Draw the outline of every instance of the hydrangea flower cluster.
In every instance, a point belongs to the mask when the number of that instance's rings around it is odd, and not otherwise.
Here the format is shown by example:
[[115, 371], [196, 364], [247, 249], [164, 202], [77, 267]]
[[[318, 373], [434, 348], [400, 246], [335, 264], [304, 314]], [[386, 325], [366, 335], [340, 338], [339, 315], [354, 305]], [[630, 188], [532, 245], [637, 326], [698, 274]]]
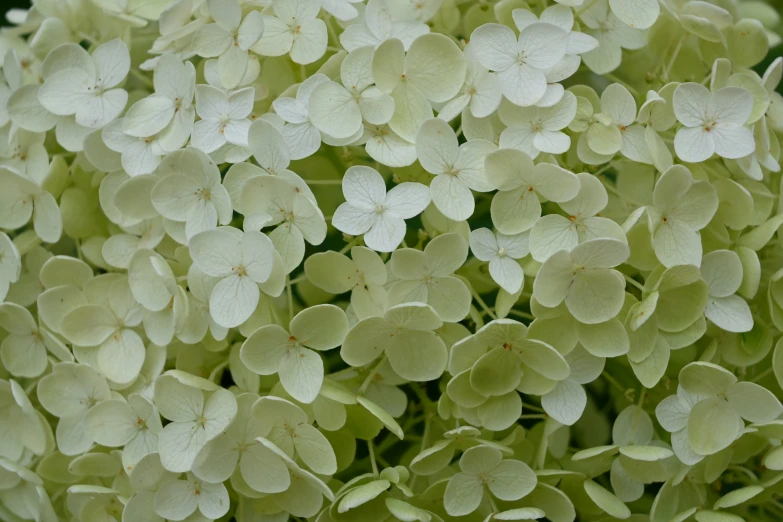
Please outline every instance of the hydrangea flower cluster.
[[783, 519], [783, 219], [780, 137], [783, 133], [783, 58], [766, 56], [780, 40], [776, 8], [756, 0], [365, 0], [33, 0], [30, 10], [10, 10], [0, 44], [0, 519], [15, 522], [210, 522], [486, 522], [506, 520], [677, 522], [771, 522]]

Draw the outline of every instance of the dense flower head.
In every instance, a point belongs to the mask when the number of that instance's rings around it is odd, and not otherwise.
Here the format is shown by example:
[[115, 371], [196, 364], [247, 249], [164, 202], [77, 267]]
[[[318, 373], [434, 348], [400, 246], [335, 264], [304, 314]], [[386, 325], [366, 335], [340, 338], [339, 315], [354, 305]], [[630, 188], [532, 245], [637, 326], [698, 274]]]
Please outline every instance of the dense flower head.
[[59, 0], [32, 0], [30, 9], [10, 9], [0, 33], [0, 519], [9, 521], [140, 522], [488, 522], [505, 520], [679, 522], [773, 522], [783, 520], [783, 177], [780, 166], [783, 107], [780, 11], [772, 0]]

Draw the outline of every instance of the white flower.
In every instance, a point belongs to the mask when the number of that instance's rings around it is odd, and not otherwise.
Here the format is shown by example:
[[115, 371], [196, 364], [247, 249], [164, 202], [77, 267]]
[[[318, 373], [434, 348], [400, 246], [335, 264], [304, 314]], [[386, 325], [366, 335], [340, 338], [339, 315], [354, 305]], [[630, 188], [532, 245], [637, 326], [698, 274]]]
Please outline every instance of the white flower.
[[124, 79], [130, 70], [130, 57], [128, 49], [122, 40], [116, 39], [97, 47], [91, 56], [76, 44], [68, 44], [69, 67], [57, 71], [45, 80], [38, 93], [39, 100], [46, 109], [59, 116], [75, 115], [77, 124], [87, 127], [94, 128], [102, 127], [119, 116], [128, 101], [128, 93], [120, 88], [116, 88]]
[[258, 439], [268, 433], [268, 429], [255, 412], [254, 405], [258, 400], [258, 396], [251, 393], [244, 393], [237, 396], [237, 415], [233, 422], [220, 434], [205, 445], [199, 452], [193, 464], [193, 475], [211, 484], [218, 484], [228, 480], [236, 470], [249, 487], [256, 491], [267, 493], [285, 491], [291, 482], [289, 474], [283, 461], [271, 450]]
[[28, 223], [32, 217], [34, 229], [38, 237], [48, 243], [55, 243], [60, 239], [63, 229], [62, 217], [55, 198], [32, 179], [24, 176], [6, 168], [0, 168], [0, 214], [0, 227], [11, 230], [17, 229]]
[[165, 218], [180, 222], [185, 222], [185, 234], [188, 239], [200, 232], [214, 228], [218, 225], [228, 225], [232, 217], [231, 201], [227, 191], [221, 184], [220, 172], [217, 166], [207, 155], [197, 149], [186, 149], [181, 153], [177, 153], [177, 172], [162, 178], [154, 187], [151, 193], [151, 203]]
[[485, 163], [488, 181], [499, 191], [493, 197], [490, 211], [493, 223], [498, 230], [505, 234], [518, 234], [532, 228], [541, 217], [542, 207], [538, 196], [560, 203], [568, 202], [578, 195], [580, 188], [580, 182], [578, 177], [569, 171], [551, 163], [542, 162], [534, 166], [529, 156], [515, 149], [500, 149], [487, 156]]
[[391, 0], [388, 5], [393, 17], [400, 20], [407, 20], [423, 22], [428, 22], [435, 16], [443, 4], [443, 0]]
[[581, 186], [575, 198], [558, 204], [568, 216], [553, 214], [546, 215], [537, 220], [530, 233], [530, 248], [533, 258], [539, 261], [545, 261], [551, 254], [560, 249], [570, 250], [580, 243], [597, 238], [610, 238], [625, 241], [625, 234], [620, 226], [612, 220], [598, 215], [608, 204], [608, 195], [605, 188], [597, 178], [587, 173], [577, 174]]
[[307, 258], [304, 264], [305, 273], [310, 281], [318, 287], [329, 293], [338, 294], [351, 291], [351, 304], [353, 311], [359, 319], [382, 314], [385, 309], [387, 273], [386, 267], [378, 254], [369, 248], [358, 246], [351, 248], [351, 259], [342, 254], [332, 251], [317, 253]]
[[217, 88], [207, 85], [196, 85], [196, 110], [201, 119], [194, 126], [192, 136], [192, 145], [206, 153], [212, 153], [227, 143], [246, 148], [248, 132], [251, 123], [248, 117], [253, 109], [255, 88], [250, 87], [227, 93]]
[[561, 131], [571, 123], [576, 115], [577, 105], [576, 97], [570, 92], [565, 92], [559, 102], [549, 107], [519, 107], [509, 103], [502, 103], [498, 112], [501, 120], [507, 127], [500, 135], [500, 147], [505, 148], [515, 148], [535, 159], [540, 152], [559, 154], [566, 152], [570, 148], [571, 142], [570, 137]]
[[366, 152], [375, 160], [384, 165], [391, 167], [405, 167], [414, 163], [417, 158], [415, 144], [399, 136], [388, 124], [378, 126], [368, 125], [364, 125], [364, 134], [358, 143], [364, 143]]
[[636, 116], [636, 103], [632, 94], [623, 85], [615, 83], [608, 86], [601, 95], [601, 107], [603, 114], [610, 117], [621, 138], [620, 152], [629, 159], [636, 162], [648, 164], [652, 163], [648, 144], [643, 127], [639, 124], [635, 124]]
[[102, 245], [101, 254], [106, 262], [113, 267], [122, 268], [127, 268], [135, 252], [140, 249], [152, 249], [158, 246], [165, 236], [164, 221], [159, 215], [133, 224], [120, 227], [122, 232], [112, 236]]
[[123, 22], [133, 27], [143, 27], [147, 25], [148, 21], [157, 21], [166, 7], [166, 2], [151, 2], [140, 0], [97, 0], [96, 5], [103, 9], [105, 14], [111, 17], [115, 17], [119, 22]]
[[594, 37], [599, 43], [598, 47], [582, 56], [584, 62], [595, 74], [606, 74], [618, 68], [622, 60], [622, 49], [635, 50], [640, 49], [647, 44], [647, 31], [636, 27], [631, 27], [616, 17], [614, 13], [610, 12], [608, 0], [597, 0], [584, 12], [580, 16], [586, 27], [586, 33]]
[[254, 177], [264, 175], [279, 176], [294, 185], [308, 198], [315, 202], [315, 197], [306, 182], [294, 172], [288, 169], [291, 158], [290, 150], [278, 128], [267, 120], [260, 118], [251, 125], [248, 135], [248, 149], [252, 154], [259, 166], [248, 163], [236, 163], [227, 171], [223, 181], [223, 185], [229, 193], [234, 210], [240, 213], [245, 214], [241, 204], [243, 190], [248, 181]]
[[160, 346], [166, 346], [171, 343], [175, 334], [182, 330], [188, 318], [189, 310], [187, 292], [176, 283], [175, 277], [170, 265], [163, 257], [151, 250], [137, 250], [128, 264], [128, 275], [130, 287], [134, 297], [144, 308], [142, 312], [142, 323], [146, 335], [153, 344]]
[[572, 130], [583, 133], [579, 136], [577, 154], [581, 160], [589, 164], [600, 164], [610, 161], [617, 152], [636, 162], [649, 164], [653, 163], [645, 129], [639, 124], [634, 124], [637, 117], [635, 100], [629, 91], [622, 85], [615, 83], [606, 87], [600, 97], [600, 113], [596, 99], [589, 99], [583, 96], [577, 97], [577, 115], [568, 127]]
[[[290, 273], [301, 263], [305, 253], [305, 241], [315, 245], [321, 244], [326, 236], [326, 223], [323, 215], [316, 202], [294, 184], [281, 177], [262, 175], [250, 179], [245, 185], [241, 198], [241, 207], [245, 215], [245, 230], [278, 225], [270, 234], [269, 238], [282, 259], [286, 274]], [[255, 218], [259, 219], [251, 224]]]
[[340, 353], [343, 360], [354, 367], [366, 365], [385, 353], [393, 370], [402, 378], [414, 381], [429, 381], [440, 377], [446, 366], [448, 354], [445, 342], [432, 331], [444, 325], [442, 321], [431, 307], [423, 303], [407, 303], [388, 308], [382, 317], [371, 317], [361, 320], [352, 327], [344, 341]]
[[[20, 385], [13, 379], [0, 381], [0, 412], [4, 418], [10, 421], [4, 427], [4, 444], [0, 456], [3, 463], [4, 471], [8, 471], [8, 463], [21, 461], [28, 451], [36, 456], [45, 454], [46, 441], [50, 439], [50, 428], [45, 420], [41, 418], [39, 411], [32, 403], [30, 399]], [[10, 491], [6, 488], [3, 492]]]
[[777, 92], [777, 87], [779, 86], [783, 72], [783, 57], [778, 57], [769, 65], [762, 78], [762, 82], [770, 98], [770, 103], [766, 113], [766, 117], [770, 127], [778, 131], [783, 130], [783, 96]]
[[402, 41], [396, 39], [388, 40], [376, 49], [372, 64], [372, 74], [379, 89], [394, 98], [395, 110], [388, 126], [407, 141], [414, 142], [419, 128], [424, 121], [432, 117], [432, 103], [443, 103], [454, 97], [459, 91], [464, 82], [466, 71], [466, 60], [459, 48], [452, 40], [442, 34], [424, 34], [415, 39], [406, 55]]
[[200, 56], [208, 58], [218, 57], [217, 63], [219, 76], [223, 87], [230, 89], [236, 88], [245, 74], [249, 62], [248, 50], [259, 41], [264, 31], [264, 18], [260, 11], [250, 10], [243, 19], [242, 8], [238, 0], [207, 0], [207, 5], [210, 14], [215, 21], [200, 28], [194, 35], [193, 45], [196, 51]]
[[272, 0], [273, 16], [264, 15], [264, 33], [254, 46], [252, 50], [263, 56], [279, 56], [290, 53], [291, 60], [300, 64], [308, 64], [314, 62], [323, 56], [326, 51], [328, 39], [327, 27], [323, 20], [317, 18], [320, 11], [320, 2], [316, 0]]
[[704, 85], [689, 82], [679, 85], [674, 93], [673, 106], [676, 117], [684, 126], [677, 133], [674, 140], [675, 150], [679, 158], [688, 162], [699, 162], [706, 161], [715, 153], [727, 159], [738, 159], [749, 155], [756, 149], [752, 133], [745, 125], [749, 118], [753, 109], [753, 96], [746, 90], [739, 87], [725, 87], [712, 94]]
[[194, 263], [189, 267], [187, 275], [188, 293], [188, 323], [176, 334], [179, 339], [188, 344], [195, 344], [201, 341], [209, 331], [216, 340], [221, 341], [226, 338], [229, 329], [216, 323], [210, 312], [209, 304], [212, 291], [221, 278], [207, 275]]
[[[736, 376], [724, 368], [713, 363], [697, 361], [687, 365], [679, 372], [679, 383], [683, 390], [696, 398], [695, 402], [687, 413], [682, 412], [685, 422], [670, 422], [666, 429], [684, 427], [690, 449], [697, 455], [708, 456], [724, 449], [742, 434], [744, 427], [743, 418], [755, 423], [766, 423], [783, 413], [783, 407], [775, 395], [760, 385], [750, 382], [739, 382]], [[683, 406], [688, 406], [688, 400], [684, 400]]]
[[332, 225], [342, 232], [354, 235], [365, 234], [364, 240], [368, 247], [381, 252], [393, 252], [402, 241], [406, 230], [405, 219], [409, 219], [421, 213], [430, 202], [430, 190], [420, 183], [405, 182], [391, 189], [387, 195], [384, 181], [381, 175], [370, 167], [356, 166], [349, 168], [343, 179], [342, 186], [346, 202], [339, 206], [332, 220]]
[[502, 97], [502, 90], [497, 75], [493, 74], [476, 62], [468, 61], [465, 82], [456, 97], [447, 103], [438, 113], [438, 117], [446, 121], [450, 121], [460, 114], [465, 109], [469, 107], [471, 114], [478, 118], [484, 118], [495, 112], [500, 104]]
[[210, 381], [178, 370], [170, 370], [155, 380], [154, 391], [154, 402], [163, 417], [171, 421], [158, 434], [158, 450], [160, 454], [161, 463], [166, 470], [180, 473], [190, 470], [198, 453], [208, 442], [221, 434], [235, 418], [238, 410], [237, 401], [231, 392], [216, 385]]
[[522, 106], [533, 105], [545, 96], [547, 88], [545, 70], [555, 66], [566, 54], [569, 39], [567, 33], [558, 27], [547, 23], [533, 23], [523, 28], [518, 39], [509, 27], [498, 24], [485, 24], [474, 31], [471, 38], [476, 56], [482, 65], [489, 69], [497, 72], [504, 95], [514, 104]]
[[698, 231], [706, 227], [718, 209], [718, 197], [715, 188], [706, 180], [694, 181], [691, 173], [684, 165], [675, 165], [664, 172], [655, 185], [653, 192], [653, 205], [646, 207], [649, 230], [652, 237], [652, 246], [659, 261], [667, 267], [686, 264], [699, 266], [702, 258], [702, 250], [701, 237]]
[[563, 5], [554, 5], [545, 9], [538, 18], [533, 12], [526, 9], [513, 9], [512, 14], [515, 25], [520, 32], [530, 25], [539, 22], [548, 23], [560, 28], [567, 33], [568, 39], [566, 54], [571, 55], [579, 55], [590, 51], [598, 47], [598, 41], [594, 38], [584, 33], [573, 30], [574, 22], [574, 15], [572, 9]]
[[[160, 165], [161, 159], [165, 152], [157, 136], [139, 137], [131, 136], [123, 131], [124, 117], [110, 123], [103, 128], [100, 135], [106, 147], [112, 151], [119, 153], [122, 167], [129, 176], [136, 176], [151, 174]], [[90, 148], [91, 144], [86, 146]]]
[[[342, 344], [349, 329], [348, 321], [343, 310], [331, 304], [322, 304], [305, 309], [292, 319], [288, 331], [278, 325], [263, 326], [252, 333], [243, 344], [240, 353], [241, 360], [251, 371], [264, 375], [278, 374], [284, 388], [295, 400], [308, 404], [315, 400], [322, 386], [324, 373], [324, 364], [318, 352], [332, 349]], [[321, 473], [326, 470], [313, 470]]]
[[464, 264], [468, 254], [468, 243], [457, 233], [448, 233], [440, 235], [429, 242], [423, 251], [409, 248], [398, 249], [392, 254], [391, 265], [392, 272], [398, 279], [391, 284], [388, 293], [388, 305], [392, 306], [406, 303], [419, 302], [428, 304], [444, 322], [458, 322], [466, 317], [470, 308], [470, 291], [462, 281], [452, 274]]
[[609, 0], [609, 4], [613, 13], [624, 23], [631, 27], [642, 29], [650, 28], [658, 18], [660, 11], [660, 7], [658, 2], [654, 0]]
[[123, 467], [127, 471], [135, 467], [144, 456], [158, 452], [158, 434], [162, 428], [160, 417], [157, 410], [149, 400], [137, 394], [131, 394], [126, 402], [115, 398], [100, 403], [91, 408], [84, 419], [85, 431], [96, 443], [109, 447], [123, 447], [122, 454]]
[[145, 358], [145, 348], [143, 340], [133, 328], [139, 325], [142, 319], [142, 306], [135, 301], [126, 276], [117, 279], [103, 278], [103, 285], [92, 293], [88, 302], [69, 311], [61, 320], [60, 329], [64, 337], [75, 345], [85, 347], [97, 347], [97, 366], [105, 377], [111, 381], [121, 384], [131, 384], [138, 376]]
[[173, 151], [182, 147], [187, 141], [192, 131], [195, 118], [195, 111], [193, 104], [196, 72], [192, 63], [188, 61], [184, 63], [170, 54], [163, 54], [155, 67], [154, 77], [155, 93], [137, 102], [129, 108], [123, 120], [122, 131], [129, 136], [141, 138], [157, 135], [161, 148], [168, 151]]
[[405, 50], [409, 48], [412, 42], [419, 36], [429, 32], [429, 28], [426, 24], [419, 21], [393, 19], [389, 9], [388, 0], [368, 0], [364, 15], [364, 21], [349, 25], [340, 36], [340, 42], [346, 50], [353, 51], [361, 47], [368, 46], [375, 48], [385, 41], [391, 39], [397, 39], [402, 40]]
[[561, 250], [552, 255], [541, 267], [534, 282], [534, 296], [541, 305], [553, 308], [564, 302], [570, 313], [581, 323], [594, 324], [605, 322], [615, 317], [620, 311], [624, 302], [625, 284], [622, 274], [612, 268], [624, 262], [628, 257], [630, 252], [627, 244], [614, 239], [595, 239], [576, 246], [569, 252]]
[[47, 151], [44, 145], [46, 134], [42, 132], [33, 133], [23, 129], [19, 129], [11, 135], [8, 145], [8, 150], [6, 154], [0, 154], [0, 165], [6, 166], [30, 179], [40, 183], [45, 179], [49, 165], [49, 160]]
[[470, 247], [474, 255], [480, 260], [489, 263], [490, 275], [495, 282], [510, 294], [518, 292], [524, 283], [524, 272], [517, 261], [529, 253], [527, 232], [513, 235], [507, 235], [500, 233], [494, 234], [488, 228], [481, 228], [472, 231], [470, 237]]
[[55, 433], [58, 450], [65, 455], [78, 455], [87, 451], [93, 444], [92, 438], [86, 433], [84, 419], [91, 407], [111, 398], [111, 392], [105, 378], [88, 365], [68, 362], [53, 365], [52, 372], [43, 377], [38, 383], [37, 390], [38, 399], [45, 410], [59, 418]]
[[269, 238], [260, 232], [253, 231], [241, 232], [228, 226], [195, 234], [189, 241], [190, 252], [194, 263], [206, 274], [221, 279], [212, 290], [209, 300], [209, 310], [216, 323], [227, 328], [238, 326], [248, 319], [256, 308], [260, 297], [259, 284], [267, 281], [272, 273], [274, 258], [274, 248]]
[[343, 61], [341, 67], [341, 85], [335, 82], [322, 82], [313, 91], [308, 102], [308, 111], [313, 124], [321, 131], [335, 138], [342, 139], [351, 137], [361, 130], [363, 119], [374, 125], [385, 124], [390, 120], [394, 111], [394, 100], [372, 85], [374, 81], [372, 73], [373, 50], [369, 47], [364, 47], [351, 52]]
[[175, 480], [162, 485], [155, 495], [154, 502], [154, 510], [156, 514], [169, 520], [183, 520], [189, 518], [197, 509], [205, 519], [213, 520], [224, 516], [230, 507], [230, 501], [228, 491], [223, 483], [213, 484], [200, 480], [191, 473], [186, 473], [186, 480]]
[[21, 270], [22, 266], [20, 254], [16, 246], [4, 232], [0, 232], [0, 301], [3, 301], [8, 293], [10, 285], [18, 281], [21, 275]]
[[724, 330], [732, 332], [748, 332], [753, 328], [754, 320], [750, 309], [746, 301], [736, 294], [743, 280], [743, 266], [738, 255], [734, 252], [729, 250], [716, 250], [702, 257], [701, 274], [709, 287], [709, 299], [704, 313], [707, 318]]
[[48, 361], [47, 356], [47, 346], [52, 346], [56, 349], [54, 343], [58, 344], [68, 353], [67, 348], [56, 340], [48, 331], [39, 327], [31, 313], [25, 308], [14, 303], [6, 302], [0, 304], [0, 326], [6, 331], [7, 335], [0, 346], [0, 360], [9, 373], [15, 377], [30, 378], [39, 377], [46, 369]]
[[279, 97], [273, 103], [274, 110], [282, 119], [286, 121], [286, 125], [280, 130], [290, 151], [291, 159], [302, 159], [315, 153], [321, 145], [322, 136], [320, 132], [310, 119], [310, 98], [314, 91], [320, 84], [329, 82], [329, 78], [322, 74], [318, 73], [311, 76], [299, 85], [295, 98], [289, 97]]
[[465, 451], [459, 461], [460, 471], [450, 478], [444, 493], [444, 504], [447, 514], [456, 517], [467, 515], [477, 510], [485, 497], [490, 495], [506, 501], [519, 500], [533, 491], [537, 483], [537, 476], [528, 465], [518, 460], [503, 460], [503, 453], [497, 448], [480, 444]]
[[355, 19], [359, 15], [359, 11], [351, 4], [361, 4], [363, 0], [320, 0], [322, 8], [338, 20], [343, 21], [349, 21]]
[[493, 143], [483, 140], [472, 140], [459, 146], [456, 134], [445, 120], [434, 118], [423, 123], [416, 137], [416, 148], [419, 161], [426, 170], [436, 176], [429, 185], [433, 203], [448, 218], [457, 221], [467, 220], [473, 213], [475, 203], [471, 189], [481, 192], [491, 191], [493, 187], [488, 181], [484, 172], [484, 157], [497, 148]]

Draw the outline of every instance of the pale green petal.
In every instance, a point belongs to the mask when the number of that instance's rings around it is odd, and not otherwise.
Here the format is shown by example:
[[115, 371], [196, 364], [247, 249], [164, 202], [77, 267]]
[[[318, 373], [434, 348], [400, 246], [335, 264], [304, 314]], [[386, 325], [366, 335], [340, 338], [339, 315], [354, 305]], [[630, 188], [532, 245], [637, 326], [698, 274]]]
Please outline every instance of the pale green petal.
[[432, 332], [415, 330], [403, 330], [389, 340], [386, 350], [390, 363], [395, 372], [405, 379], [416, 381], [426, 381], [436, 379], [442, 374], [445, 369], [448, 357], [448, 352], [444, 342]]
[[758, 423], [764, 423], [776, 418], [783, 412], [783, 407], [780, 402], [774, 394], [765, 388], [752, 382], [739, 382], [732, 385], [728, 388], [727, 397], [729, 403], [739, 414], [743, 418], [751, 422]]
[[584, 484], [584, 490], [593, 502], [603, 511], [615, 518], [624, 519], [630, 517], [631, 513], [627, 506], [614, 495], [601, 486], [591, 480], [587, 480]]
[[679, 382], [684, 390], [695, 395], [706, 397], [725, 393], [729, 388], [737, 382], [737, 377], [727, 370], [713, 363], [703, 362], [698, 361], [687, 365], [680, 371], [679, 378]]
[[337, 469], [336, 457], [334, 451], [326, 438], [317, 429], [310, 425], [305, 424], [298, 427], [294, 439], [294, 443], [297, 453], [302, 460], [313, 472], [324, 475], [330, 475], [335, 473]]
[[739, 433], [739, 426], [743, 424], [738, 414], [725, 399], [715, 397], [705, 399], [697, 403], [690, 412], [688, 423], [688, 439], [694, 451], [700, 455], [711, 455], [729, 446], [737, 437]]
[[503, 395], [515, 389], [519, 384], [522, 375], [520, 357], [512, 350], [501, 346], [493, 349], [478, 359], [472, 366], [469, 382], [472, 389], [479, 394], [485, 396]]
[[535, 488], [537, 481], [535, 473], [525, 463], [515, 460], [506, 460], [501, 462], [489, 472], [489, 480], [487, 485], [492, 494], [499, 499], [506, 501], [510, 501], [517, 500], [527, 495]]

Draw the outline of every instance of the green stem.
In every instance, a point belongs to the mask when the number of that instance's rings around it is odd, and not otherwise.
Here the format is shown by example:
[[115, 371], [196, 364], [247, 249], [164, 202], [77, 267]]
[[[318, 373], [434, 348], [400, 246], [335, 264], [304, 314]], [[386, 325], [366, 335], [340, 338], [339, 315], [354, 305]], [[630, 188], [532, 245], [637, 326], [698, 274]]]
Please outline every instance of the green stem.
[[339, 252], [340, 254], [344, 254], [348, 252], [352, 247], [357, 245], [357, 244], [360, 240], [361, 236], [356, 236], [342, 248]]
[[643, 203], [639, 202], [632, 198], [620, 192], [610, 183], [606, 179], [601, 178], [600, 180], [604, 186], [607, 190], [615, 195], [620, 198], [639, 207], [647, 206]]
[[288, 305], [289, 317], [289, 325], [293, 319], [294, 310], [293, 305], [292, 283], [289, 274], [286, 277], [286, 288]]
[[748, 382], [756, 383], [759, 381], [763, 379], [770, 374], [775, 370], [771, 367], [765, 370], [761, 373], [753, 378]]
[[490, 506], [494, 514], [495, 513], [499, 513], [499, 510], [493, 498], [491, 493], [485, 490], [485, 494], [486, 494], [489, 500]]
[[228, 366], [229, 362], [230, 361], [226, 360], [213, 369], [209, 376], [208, 380], [213, 381], [211, 382], [216, 382], [215, 380], [220, 372], [226, 368]]
[[527, 409], [542, 413], [546, 413], [544, 409], [538, 406], [531, 404], [523, 402], [523, 410]]
[[521, 414], [519, 418], [524, 420], [525, 419], [547, 419], [549, 415], [543, 414]]
[[342, 180], [305, 180], [305, 182], [309, 185], [340, 185], [342, 184]]
[[379, 452], [376, 458], [377, 458], [377, 462], [385, 468], [392, 467], [390, 463], [383, 458]]
[[752, 483], [758, 483], [758, 478], [752, 471], [747, 468], [743, 466], [737, 465], [729, 465], [726, 469], [738, 472], [750, 478]]
[[292, 285], [292, 286], [301, 282], [307, 279], [307, 275], [303, 274], [298, 277], [292, 280], [290, 280], [290, 285]]
[[626, 390], [617, 380], [606, 371], [602, 371], [602, 376], [613, 386], [619, 391], [625, 394]]
[[469, 285], [472, 296], [481, 307], [485, 313], [485, 314], [489, 316], [493, 319], [498, 319], [495, 313], [491, 311], [484, 301], [480, 296], [475, 290], [472, 285]]
[[327, 26], [328, 34], [329, 38], [334, 40], [335, 45], [340, 45], [339, 38], [332, 24], [333, 19], [330, 14], [325, 17], [326, 28]]
[[[420, 452], [422, 452], [427, 448], [431, 425], [432, 416], [427, 416], [425, 421], [425, 425], [420, 448]], [[409, 487], [412, 491], [415, 486], [418, 477], [418, 473], [413, 473], [409, 483]]]
[[604, 76], [608, 79], [625, 87], [635, 98], [639, 98], [640, 96], [639, 92], [632, 86], [623, 80], [616, 76], [612, 74], [605, 74]]
[[145, 86], [154, 90], [154, 84], [152, 80], [145, 75], [140, 71], [134, 68], [130, 68], [130, 75], [145, 85]]
[[680, 52], [686, 38], [687, 33], [679, 39], [670, 59], [667, 64], [664, 70], [663, 77], [665, 81], [668, 81], [669, 75], [674, 63]]
[[384, 354], [379, 361], [373, 368], [367, 376], [358, 390], [357, 395], [363, 396], [372, 380], [378, 372], [381, 366], [386, 360], [387, 357], [385, 353]]
[[646, 291], [644, 286], [640, 283], [629, 276], [625, 274], [623, 274], [623, 276], [627, 282], [638, 289], [642, 292]]
[[513, 309], [509, 310], [509, 315], [513, 315], [522, 318], [530, 320], [534, 320], [537, 318], [531, 314]]
[[373, 475], [377, 477], [379, 474], [375, 455], [374, 446], [372, 440], [367, 440], [369, 454]]
[[591, 0], [590, 2], [583, 6], [574, 13], [575, 17], [579, 17], [580, 16], [587, 11], [592, 7], [599, 1], [597, 0]]
[[615, 166], [614, 161], [611, 161], [605, 165], [600, 169], [593, 174], [595, 176], [599, 176], [609, 169], [614, 167]]

